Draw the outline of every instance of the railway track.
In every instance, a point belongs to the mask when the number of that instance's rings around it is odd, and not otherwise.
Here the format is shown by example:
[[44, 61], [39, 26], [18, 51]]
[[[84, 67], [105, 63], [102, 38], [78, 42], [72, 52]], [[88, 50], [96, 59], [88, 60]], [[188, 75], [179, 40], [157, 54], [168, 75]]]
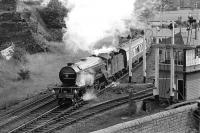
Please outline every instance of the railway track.
[[[78, 121], [85, 119], [103, 112], [109, 110], [126, 103], [129, 101], [129, 96], [125, 96], [120, 98], [104, 102], [94, 106], [86, 108], [80, 108], [82, 107], [77, 108], [74, 106], [71, 107], [57, 115], [53, 117], [49, 113], [43, 114], [44, 115], [38, 117], [33, 120], [26, 123], [16, 128], [9, 132], [10, 133], [19, 133], [23, 132], [28, 133], [42, 132], [46, 133], [53, 132], [62, 128], [66, 126], [68, 126]], [[152, 88], [146, 90], [135, 93], [134, 96], [133, 100], [138, 100], [145, 99], [151, 97], [152, 97]], [[81, 102], [82, 106], [84, 103], [85, 102]], [[44, 117], [45, 115], [50, 117]]]
[[45, 93], [39, 96], [35, 96], [32, 101], [32, 102], [29, 103], [21, 107], [10, 110], [4, 113], [0, 114], [0, 121], [4, 119], [6, 119], [10, 117], [18, 114], [21, 113], [27, 109], [33, 108], [35, 106], [41, 102], [49, 98], [50, 96], [51, 98], [53, 94], [48, 90], [43, 92], [43, 93]]
[[42, 96], [30, 103], [7, 113], [3, 116], [3, 114], [0, 118], [1, 119], [0, 126], [0, 132], [6, 132], [10, 129], [20, 125], [21, 124], [25, 121], [27, 121], [39, 115], [43, 112], [45, 112], [51, 108], [56, 106], [57, 103], [56, 100], [51, 93], [48, 93]]
[[[62, 116], [62, 111], [65, 112], [67, 111], [63, 111], [67, 108], [59, 108], [57, 105], [56, 99], [53, 96], [54, 94], [47, 92], [46, 93], [40, 97], [36, 97], [36, 100], [27, 104], [26, 105], [16, 109], [0, 115], [0, 132], [7, 132], [11, 130], [9, 129], [15, 129], [16, 127], [23, 126], [25, 122], [26, 123], [31, 121], [29, 120], [33, 120], [35, 121], [37, 117], [37, 120], [41, 118], [41, 121], [44, 122], [53, 116], [58, 116], [58, 114], [61, 114]], [[101, 95], [107, 88], [111, 87], [111, 84], [107, 86], [98, 93], [98, 95]], [[128, 74], [124, 74], [123, 76], [116, 80], [119, 80], [127, 75]], [[70, 109], [73, 110], [75, 109]]]

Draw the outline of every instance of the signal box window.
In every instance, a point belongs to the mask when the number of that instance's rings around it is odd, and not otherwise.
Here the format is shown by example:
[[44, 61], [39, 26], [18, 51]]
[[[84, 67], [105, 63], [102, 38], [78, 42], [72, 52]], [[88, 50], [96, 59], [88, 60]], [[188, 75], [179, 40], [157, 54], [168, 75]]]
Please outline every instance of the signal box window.
[[195, 51], [195, 58], [198, 58], [196, 57], [200, 58], [200, 48], [196, 48]]

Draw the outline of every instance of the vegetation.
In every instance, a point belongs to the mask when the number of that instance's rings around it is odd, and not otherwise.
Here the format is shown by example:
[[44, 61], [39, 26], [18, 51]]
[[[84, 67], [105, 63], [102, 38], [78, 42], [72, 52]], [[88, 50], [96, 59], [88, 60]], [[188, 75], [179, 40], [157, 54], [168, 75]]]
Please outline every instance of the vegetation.
[[20, 63], [25, 64], [27, 61], [26, 56], [25, 58], [26, 52], [26, 50], [22, 48], [18, 47], [15, 47], [14, 52], [12, 57], [16, 63]]
[[26, 80], [30, 79], [30, 71], [26, 69], [20, 69], [19, 73], [18, 71], [19, 78], [18, 76], [18, 80]]
[[44, 8], [40, 10], [40, 14], [47, 26], [47, 28], [60, 29], [64, 27], [66, 28], [65, 22], [64, 21], [64, 17], [66, 17], [68, 12], [68, 11], [62, 4], [62, 3], [57, 0], [51, 0], [47, 6], [47, 7]]
[[155, 14], [154, 13], [152, 9], [146, 9], [142, 11], [139, 17], [141, 21], [145, 21], [144, 22], [150, 19], [151, 18], [153, 18]]

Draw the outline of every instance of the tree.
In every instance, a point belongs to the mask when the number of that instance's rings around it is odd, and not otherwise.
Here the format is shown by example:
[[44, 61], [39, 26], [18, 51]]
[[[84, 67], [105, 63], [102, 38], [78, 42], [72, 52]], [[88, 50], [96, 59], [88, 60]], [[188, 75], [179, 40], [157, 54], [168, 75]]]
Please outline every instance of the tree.
[[146, 9], [142, 11], [140, 15], [140, 20], [145, 21], [149, 20], [149, 19], [154, 17], [154, 15], [155, 15], [151, 9]]
[[48, 28], [51, 28], [60, 29], [64, 27], [66, 27], [64, 20], [64, 19], [67, 15], [68, 11], [62, 4], [62, 3], [57, 0], [50, 0], [50, 1], [47, 6], [47, 7], [43, 8], [45, 9], [40, 10], [40, 13], [42, 17]]

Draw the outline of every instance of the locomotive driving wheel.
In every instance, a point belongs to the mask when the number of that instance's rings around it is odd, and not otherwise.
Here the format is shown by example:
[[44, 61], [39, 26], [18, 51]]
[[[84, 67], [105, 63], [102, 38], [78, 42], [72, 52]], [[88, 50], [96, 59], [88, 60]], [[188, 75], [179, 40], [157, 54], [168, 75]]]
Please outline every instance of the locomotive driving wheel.
[[61, 98], [59, 99], [58, 100], [58, 104], [59, 106], [64, 105], [71, 106], [73, 103], [72, 99], [66, 98], [68, 99]]
[[64, 99], [60, 98], [58, 100], [58, 105], [60, 105], [60, 106], [64, 104]]

